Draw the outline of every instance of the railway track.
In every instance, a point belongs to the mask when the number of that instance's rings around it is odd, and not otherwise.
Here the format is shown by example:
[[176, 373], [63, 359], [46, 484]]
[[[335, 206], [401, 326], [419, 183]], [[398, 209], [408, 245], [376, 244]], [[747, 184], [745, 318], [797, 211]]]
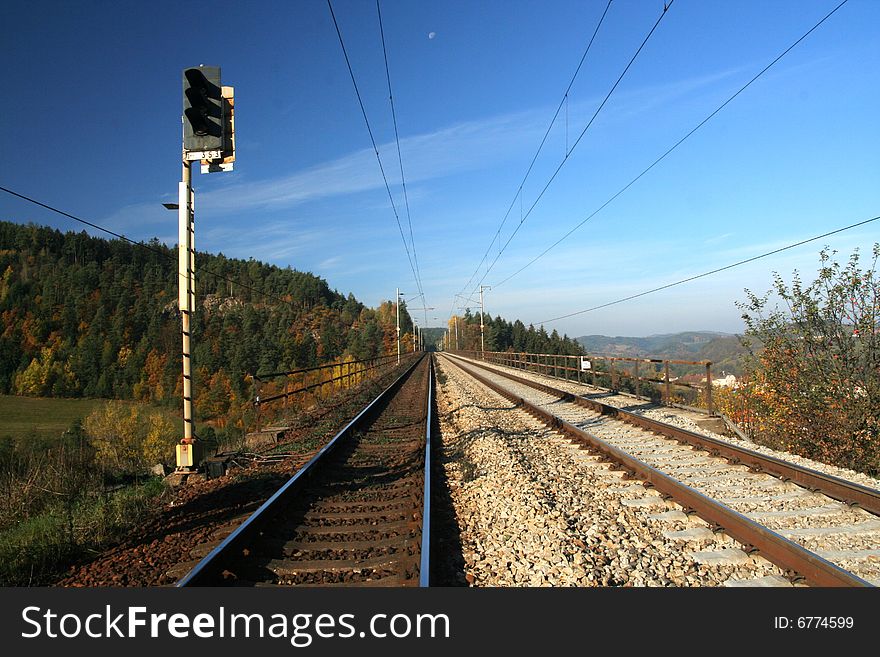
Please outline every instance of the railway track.
[[267, 501], [179, 581], [176, 586], [428, 586], [430, 570], [430, 462], [433, 391], [433, 362], [429, 356], [418, 360], [341, 431]]
[[825, 586], [862, 586], [880, 583], [880, 491], [855, 484], [659, 422], [470, 361], [444, 356], [446, 363], [453, 361], [456, 366], [573, 440], [626, 468], [633, 476], [660, 493], [634, 502], [649, 505], [671, 499], [708, 522], [710, 527], [684, 533], [683, 539], [710, 540], [714, 532], [722, 532], [783, 569], [790, 580]]

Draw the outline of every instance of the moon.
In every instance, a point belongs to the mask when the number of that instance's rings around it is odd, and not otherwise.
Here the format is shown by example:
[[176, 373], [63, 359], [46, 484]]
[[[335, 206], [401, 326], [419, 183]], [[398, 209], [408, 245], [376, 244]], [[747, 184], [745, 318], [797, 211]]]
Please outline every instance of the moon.
[[434, 31], [430, 32], [429, 31], [428, 36], [429, 40], [433, 40], [436, 36], [436, 32], [432, 32]]

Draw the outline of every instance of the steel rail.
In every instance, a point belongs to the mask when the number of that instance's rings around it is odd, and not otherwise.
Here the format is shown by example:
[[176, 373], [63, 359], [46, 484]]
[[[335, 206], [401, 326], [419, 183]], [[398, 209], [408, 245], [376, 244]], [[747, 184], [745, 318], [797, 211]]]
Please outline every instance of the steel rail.
[[678, 481], [606, 442], [594, 435], [567, 422], [499, 385], [456, 360], [458, 366], [481, 383], [522, 408], [554, 429], [599, 452], [631, 471], [639, 478], [649, 483], [663, 494], [670, 497], [686, 508], [692, 510], [705, 520], [723, 529], [727, 534], [747, 547], [758, 551], [765, 558], [786, 571], [798, 574], [812, 585], [837, 587], [846, 586], [872, 587], [870, 583], [839, 567], [796, 543], [785, 538], [723, 504]]
[[434, 396], [434, 361], [433, 356], [429, 356], [428, 386], [425, 436], [423, 509], [422, 518], [422, 531], [419, 587], [430, 587], [430, 550], [431, 540], [430, 536], [431, 514], [431, 439], [433, 419], [432, 414], [432, 407]]
[[716, 456], [722, 456], [732, 463], [744, 465], [748, 467], [796, 484], [815, 492], [819, 492], [851, 506], [856, 506], [880, 516], [880, 491], [771, 456], [766, 455], [682, 428], [673, 426], [596, 400], [590, 399], [471, 361], [464, 360], [473, 365], [567, 401], [600, 413], [675, 439], [707, 451]]
[[271, 515], [276, 507], [291, 497], [317, 468], [318, 464], [325, 462], [328, 455], [341, 443], [363, 424], [376, 407], [391, 397], [420, 363], [423, 358], [419, 358], [379, 395], [363, 409], [280, 488], [225, 539], [175, 584], [175, 587], [200, 586], [205, 585], [222, 570], [231, 555], [241, 551]]

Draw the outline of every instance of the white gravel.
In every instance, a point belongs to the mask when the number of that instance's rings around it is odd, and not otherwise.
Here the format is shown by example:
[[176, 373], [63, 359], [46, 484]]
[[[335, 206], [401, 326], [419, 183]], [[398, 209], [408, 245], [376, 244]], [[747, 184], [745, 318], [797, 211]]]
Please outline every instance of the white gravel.
[[[604, 416], [569, 402], [561, 402], [558, 397], [497, 376], [502, 387], [533, 402], [560, 417], [711, 497], [719, 499], [728, 506], [760, 522], [769, 528], [810, 550], [815, 551], [870, 582], [880, 582], [880, 519], [862, 509], [849, 507], [832, 499], [764, 474], [751, 473], [745, 466], [731, 465], [725, 460], [615, 419]], [[553, 380], [554, 388], [566, 389], [565, 381]], [[672, 417], [681, 420], [680, 416], [669, 412]], [[696, 432], [710, 433], [696, 427]]]
[[443, 359], [438, 360], [438, 404], [445, 468], [460, 529], [467, 581], [476, 586], [713, 586], [773, 576], [780, 583], [781, 570], [760, 557], [746, 555], [729, 536], [711, 533], [701, 519], [683, 514], [681, 507], [634, 481], [628, 481], [596, 457], [576, 447], [494, 393], [487, 390]]
[[[697, 412], [672, 407], [658, 406], [648, 406], [649, 402], [644, 399], [640, 400], [631, 395], [619, 393], [600, 397], [602, 402], [662, 422], [708, 436], [736, 446], [774, 457], [858, 484], [880, 490], [880, 480], [862, 473], [812, 460], [786, 451], [776, 450], [733, 436], [720, 434], [706, 429], [697, 424], [693, 419], [700, 416]], [[480, 361], [471, 361], [482, 365], [504, 371], [581, 396], [609, 392], [605, 389], [516, 369], [510, 368]]]

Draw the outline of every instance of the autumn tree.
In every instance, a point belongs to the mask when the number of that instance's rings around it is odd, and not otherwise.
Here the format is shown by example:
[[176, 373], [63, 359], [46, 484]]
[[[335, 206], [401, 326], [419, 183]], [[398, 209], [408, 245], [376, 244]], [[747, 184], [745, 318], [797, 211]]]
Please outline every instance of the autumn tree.
[[[858, 251], [854, 252], [845, 266], [834, 260], [835, 252], [826, 248], [820, 252], [821, 267], [815, 280], [806, 285], [795, 271], [790, 285], [775, 273], [773, 289], [761, 297], [747, 290], [747, 302], [739, 304], [747, 329], [744, 341], [752, 349], [747, 366], [751, 379], [748, 389], [754, 409], [756, 436], [767, 444], [822, 461], [871, 473], [880, 473], [880, 283], [876, 276], [876, 266], [880, 252], [880, 244], [874, 244], [870, 267], [861, 269]], [[771, 309], [769, 300], [774, 292], [779, 302]]]

